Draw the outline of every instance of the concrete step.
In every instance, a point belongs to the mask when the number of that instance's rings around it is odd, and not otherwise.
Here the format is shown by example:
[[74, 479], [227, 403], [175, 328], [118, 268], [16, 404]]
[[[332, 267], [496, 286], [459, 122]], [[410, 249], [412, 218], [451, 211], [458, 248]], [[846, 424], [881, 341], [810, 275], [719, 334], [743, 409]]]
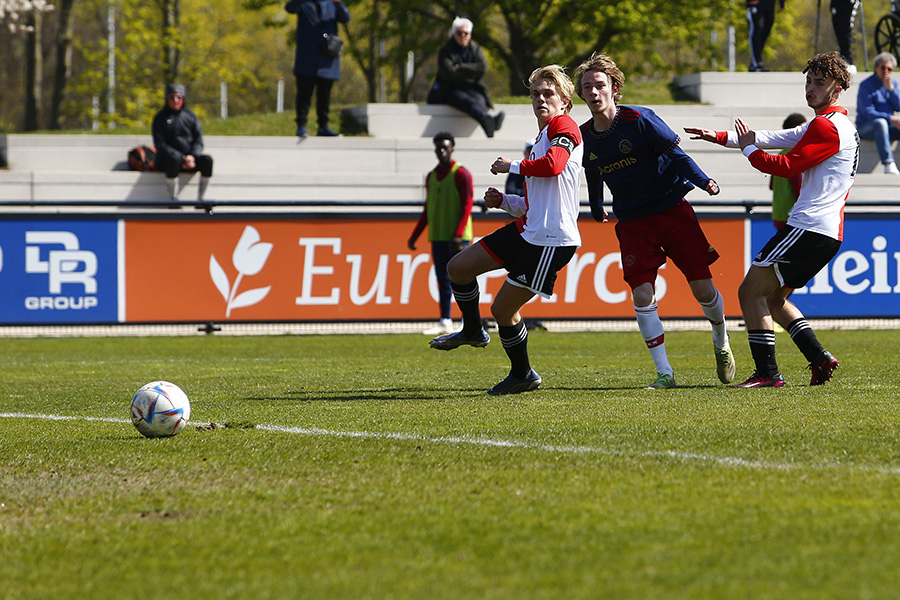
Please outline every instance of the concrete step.
[[[805, 83], [805, 76], [800, 70], [792, 72], [774, 72], [760, 73], [738, 72], [703, 72], [684, 75], [675, 78], [674, 85], [702, 103], [717, 106], [726, 106], [737, 103], [747, 106], [756, 106], [761, 107], [795, 105], [806, 106], [804, 89]], [[841, 94], [841, 104], [855, 114], [857, 85], [872, 74], [871, 72], [859, 72], [852, 76], [850, 89]]]
[[[377, 138], [430, 138], [440, 131], [448, 131], [456, 137], [479, 143], [489, 141], [478, 124], [468, 116], [450, 107], [418, 104], [369, 104], [351, 109], [363, 121], [370, 136]], [[759, 105], [742, 103], [737, 105], [713, 106], [690, 104], [650, 106], [678, 133], [684, 126], [702, 126], [715, 129], [731, 129], [736, 117], [741, 117], [755, 128], [762, 129], [780, 128], [785, 117], [792, 112], [800, 112], [811, 118], [814, 112], [806, 106], [802, 93], [797, 93], [798, 99], [782, 104]], [[506, 114], [503, 127], [491, 141], [501, 140], [517, 144], [537, 134], [539, 130], [530, 104], [506, 104], [495, 107]], [[577, 98], [571, 115], [579, 125], [590, 119], [590, 114], [583, 102]]]
[[[431, 138], [439, 130], [449, 130], [458, 138], [454, 158], [472, 171], [477, 199], [488, 186], [502, 188], [506, 177], [490, 175], [489, 166], [497, 156], [520, 157], [525, 141], [538, 133], [530, 104], [500, 105], [507, 115], [502, 131], [489, 140], [472, 119], [450, 107], [408, 104], [367, 104], [356, 109], [368, 122], [370, 137], [323, 138], [206, 136], [206, 150], [216, 160], [209, 196], [221, 200], [332, 200], [363, 205], [384, 201], [419, 202], [424, 198], [423, 176], [436, 164]], [[682, 138], [682, 146], [723, 189], [715, 201], [765, 200], [771, 197], [767, 177], [753, 170], [739, 151], [688, 139], [682, 128], [692, 126], [720, 130], [733, 128], [734, 118], [741, 117], [756, 129], [778, 129], [787, 113], [798, 112], [813, 117], [803, 99], [804, 76], [799, 73], [701, 73], [678, 78], [677, 82], [706, 103], [651, 106]], [[160, 173], [136, 173], [125, 170], [128, 149], [151, 142], [151, 136], [87, 135], [12, 135], [7, 136], [5, 147], [9, 170], [0, 170], [0, 200], [163, 200], [165, 187]], [[900, 199], [900, 178], [883, 175], [873, 143], [862, 142], [859, 173], [850, 202]], [[571, 116], [581, 124], [590, 116], [584, 103], [577, 99]], [[182, 198], [196, 198], [196, 177], [181, 176], [187, 187]], [[852, 113], [855, 106], [855, 88], [842, 99]], [[699, 205], [709, 197], [696, 189], [689, 198]], [[854, 80], [860, 81], [869, 74], [859, 73]]]
[[[300, 141], [295, 137], [205, 136], [205, 151], [214, 157], [216, 174], [237, 171], [253, 171], [274, 173], [315, 172], [423, 173], [435, 167], [436, 159], [430, 138], [386, 138], [358, 137], [324, 138], [313, 137]], [[127, 170], [127, 151], [134, 146], [153, 143], [149, 136], [11, 134], [7, 136], [9, 170], [16, 172], [43, 172], [84, 170], [97, 172]], [[521, 156], [526, 138], [519, 140], [484, 139], [478, 142], [461, 138], [457, 142], [456, 158], [467, 165], [489, 164], [499, 155]]]

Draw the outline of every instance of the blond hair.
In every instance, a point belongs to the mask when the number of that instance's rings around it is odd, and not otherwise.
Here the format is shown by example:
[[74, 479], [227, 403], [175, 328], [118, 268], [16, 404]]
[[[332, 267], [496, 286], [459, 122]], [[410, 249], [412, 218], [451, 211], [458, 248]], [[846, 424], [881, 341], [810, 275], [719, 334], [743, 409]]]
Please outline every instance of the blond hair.
[[606, 74], [614, 91], [613, 96], [614, 101], [617, 105], [622, 97], [622, 91], [625, 81], [625, 76], [610, 57], [600, 53], [594, 52], [590, 58], [580, 64], [575, 71], [576, 92], [583, 99], [581, 90], [583, 77], [586, 72], [591, 71], [597, 71]]
[[549, 81], [554, 84], [556, 90], [562, 98], [568, 102], [564, 112], [567, 114], [572, 110], [572, 97], [575, 90], [573, 82], [565, 72], [564, 68], [558, 65], [549, 65], [535, 69], [531, 74], [528, 81], [530, 90], [534, 90], [537, 84], [544, 80]]

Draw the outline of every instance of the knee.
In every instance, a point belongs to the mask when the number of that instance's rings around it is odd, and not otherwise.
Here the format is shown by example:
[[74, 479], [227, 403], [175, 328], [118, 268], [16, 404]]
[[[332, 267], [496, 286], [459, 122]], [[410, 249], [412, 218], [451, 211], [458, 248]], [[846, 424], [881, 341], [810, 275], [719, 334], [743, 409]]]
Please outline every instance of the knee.
[[181, 164], [173, 161], [166, 161], [160, 164], [161, 169], [164, 173], [167, 178], [177, 178], [181, 170]]
[[505, 323], [509, 316], [506, 311], [495, 302], [491, 306], [491, 312], [493, 319], [499, 323]]
[[751, 287], [745, 279], [740, 285], [738, 289], [738, 298], [741, 305], [745, 305], [748, 300], [753, 297], [754, 294], [751, 291]]
[[710, 278], [691, 282], [691, 289], [695, 298], [699, 303], [706, 304], [714, 301], [717, 295], [717, 291]]
[[738, 289], [738, 298], [741, 305], [745, 306], [748, 302], [755, 301], [762, 298], [763, 296], [752, 282], [750, 282], [745, 279], [740, 285]]
[[457, 254], [449, 260], [446, 266], [446, 272], [452, 282], [457, 283], [465, 283], [473, 278], [468, 276], [468, 271], [462, 254]]
[[213, 158], [208, 155], [202, 155], [197, 158], [197, 163], [198, 169], [201, 173], [203, 175], [208, 177], [212, 175], [213, 167]]
[[506, 326], [513, 325], [518, 322], [516, 315], [518, 315], [518, 307], [509, 306], [495, 301], [491, 306], [491, 314], [495, 321], [500, 325]]
[[778, 312], [783, 308], [786, 303], [786, 298], [784, 295], [780, 294], [778, 290], [777, 290], [766, 297], [766, 303], [769, 309], [770, 313]]
[[647, 282], [638, 286], [632, 290], [632, 296], [634, 305], [640, 307], [649, 306], [655, 301], [655, 295], [653, 286]]

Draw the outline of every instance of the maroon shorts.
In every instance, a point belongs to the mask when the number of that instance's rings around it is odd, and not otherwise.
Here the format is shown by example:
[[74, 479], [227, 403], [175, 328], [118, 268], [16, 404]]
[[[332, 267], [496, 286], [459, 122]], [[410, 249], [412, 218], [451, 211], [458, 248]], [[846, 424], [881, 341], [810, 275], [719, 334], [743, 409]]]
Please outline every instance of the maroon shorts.
[[655, 283], [659, 267], [664, 265], [668, 256], [689, 282], [711, 278], [709, 266], [719, 258], [717, 251], [709, 243], [690, 204], [686, 200], [682, 200], [662, 213], [640, 216], [616, 224], [625, 281], [633, 289], [644, 283]]

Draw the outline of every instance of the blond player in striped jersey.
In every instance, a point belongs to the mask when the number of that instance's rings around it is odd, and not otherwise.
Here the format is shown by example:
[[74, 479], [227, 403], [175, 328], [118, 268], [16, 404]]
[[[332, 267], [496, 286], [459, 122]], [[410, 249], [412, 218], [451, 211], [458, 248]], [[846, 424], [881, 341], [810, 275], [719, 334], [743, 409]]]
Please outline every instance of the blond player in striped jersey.
[[463, 316], [462, 331], [437, 337], [430, 342], [430, 347], [441, 350], [452, 350], [463, 345], [485, 347], [491, 339], [481, 325], [477, 275], [503, 267], [508, 274], [490, 309], [497, 322], [500, 339], [511, 365], [509, 375], [486, 392], [491, 395], [515, 394], [536, 389], [543, 381], [530, 364], [527, 348], [527, 330], [519, 310], [535, 295], [551, 298], [558, 271], [570, 261], [582, 240], [577, 226], [582, 150], [582, 139], [577, 124], [569, 115], [575, 86], [560, 66], [552, 65], [536, 69], [529, 77], [532, 105], [540, 130], [528, 159], [520, 160], [499, 156], [491, 165], [492, 174], [519, 173], [525, 176], [525, 197], [503, 193], [492, 187], [485, 192], [484, 199], [487, 206], [504, 210], [516, 219], [457, 254], [448, 265], [454, 296]]

